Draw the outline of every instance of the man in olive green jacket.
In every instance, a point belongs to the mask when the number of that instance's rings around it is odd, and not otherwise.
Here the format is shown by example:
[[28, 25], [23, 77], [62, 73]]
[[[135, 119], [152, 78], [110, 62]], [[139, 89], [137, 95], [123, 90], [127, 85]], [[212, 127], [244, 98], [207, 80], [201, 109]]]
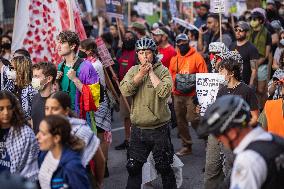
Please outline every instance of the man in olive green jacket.
[[129, 175], [126, 189], [140, 189], [142, 181], [142, 166], [147, 160], [148, 155], [152, 151], [155, 162], [155, 167], [162, 177], [163, 187], [165, 189], [173, 189], [177, 188], [174, 173], [171, 167], [174, 153], [172, 143], [171, 144], [169, 125], [171, 116], [167, 101], [170, 96], [172, 88], [172, 81], [171, 76], [167, 68], [163, 66], [157, 57], [157, 48], [153, 39], [149, 38], [142, 38], [136, 42], [136, 48], [138, 59], [140, 64], [131, 68], [120, 83], [120, 88], [122, 95], [132, 97], [132, 103], [130, 116], [132, 125], [130, 144], [128, 151], [128, 160], [126, 165]]

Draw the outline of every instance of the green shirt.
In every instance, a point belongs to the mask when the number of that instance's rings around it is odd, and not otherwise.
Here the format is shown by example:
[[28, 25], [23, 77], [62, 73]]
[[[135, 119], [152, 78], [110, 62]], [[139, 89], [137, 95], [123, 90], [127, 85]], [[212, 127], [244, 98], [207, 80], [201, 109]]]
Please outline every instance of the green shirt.
[[67, 73], [71, 68], [72, 67], [65, 66], [63, 72], [63, 74], [62, 79], [60, 84], [62, 91], [67, 92], [71, 99], [71, 107], [74, 112], [75, 109], [75, 105], [76, 91], [76, 87], [74, 83], [68, 78]]

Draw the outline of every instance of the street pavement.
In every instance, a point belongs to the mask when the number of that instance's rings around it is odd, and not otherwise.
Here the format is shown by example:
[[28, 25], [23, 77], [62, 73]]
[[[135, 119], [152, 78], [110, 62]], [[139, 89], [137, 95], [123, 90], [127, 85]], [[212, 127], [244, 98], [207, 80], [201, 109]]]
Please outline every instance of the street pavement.
[[[125, 167], [126, 163], [126, 150], [117, 151], [114, 148], [116, 145], [121, 143], [124, 139], [124, 135], [123, 124], [120, 118], [118, 113], [115, 113], [112, 127], [113, 131], [112, 133], [113, 139], [111, 146], [109, 150], [108, 164], [109, 172], [110, 176], [104, 180], [104, 189], [125, 189], [128, 175], [127, 171]], [[194, 131], [190, 128], [192, 134], [193, 140], [193, 153], [188, 156], [180, 158], [184, 164], [183, 171], [183, 183], [180, 189], [202, 189], [203, 183], [203, 170], [205, 162], [205, 145], [203, 140], [198, 139]], [[177, 137], [177, 130], [173, 129], [171, 133], [172, 142], [176, 151], [178, 150], [181, 145], [180, 141]], [[152, 183], [153, 187], [144, 187], [150, 189], [162, 189], [161, 179], [158, 179]]]

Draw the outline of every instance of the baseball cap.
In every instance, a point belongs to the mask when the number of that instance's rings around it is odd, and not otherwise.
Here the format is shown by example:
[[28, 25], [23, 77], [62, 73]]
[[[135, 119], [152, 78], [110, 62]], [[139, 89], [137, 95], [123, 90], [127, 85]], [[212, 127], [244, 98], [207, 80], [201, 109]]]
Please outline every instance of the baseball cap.
[[167, 35], [162, 29], [158, 28], [154, 30], [152, 30], [152, 34], [157, 35]]
[[248, 23], [243, 21], [239, 21], [236, 25], [235, 28], [239, 27], [240, 28], [245, 31], [249, 31], [250, 29], [250, 27]]
[[183, 33], [181, 34], [180, 34], [176, 37], [175, 41], [177, 42], [181, 40], [184, 41], [189, 41], [189, 39], [187, 35]]
[[133, 22], [135, 23], [132, 23], [131, 27], [133, 28], [142, 29], [140, 30], [145, 30], [146, 28], [144, 24], [137, 22]]
[[252, 12], [251, 15], [252, 18], [261, 18], [265, 19], [266, 18], [265, 14], [266, 16], [266, 13], [264, 9], [262, 8], [256, 7], [258, 8], [254, 8], [251, 12]]
[[271, 26], [274, 28], [272, 29], [279, 30], [282, 28], [281, 23], [279, 20], [274, 20], [271, 22]]

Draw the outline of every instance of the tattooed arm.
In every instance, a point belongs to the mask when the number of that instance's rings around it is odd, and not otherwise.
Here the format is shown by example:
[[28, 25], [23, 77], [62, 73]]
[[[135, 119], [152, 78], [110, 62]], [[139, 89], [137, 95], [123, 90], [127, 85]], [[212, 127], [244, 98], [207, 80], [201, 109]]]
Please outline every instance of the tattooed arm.
[[256, 86], [257, 78], [257, 67], [258, 69], [257, 61], [259, 60], [255, 59], [252, 59], [254, 60], [250, 60], [251, 71], [251, 75], [249, 85], [252, 86]]

